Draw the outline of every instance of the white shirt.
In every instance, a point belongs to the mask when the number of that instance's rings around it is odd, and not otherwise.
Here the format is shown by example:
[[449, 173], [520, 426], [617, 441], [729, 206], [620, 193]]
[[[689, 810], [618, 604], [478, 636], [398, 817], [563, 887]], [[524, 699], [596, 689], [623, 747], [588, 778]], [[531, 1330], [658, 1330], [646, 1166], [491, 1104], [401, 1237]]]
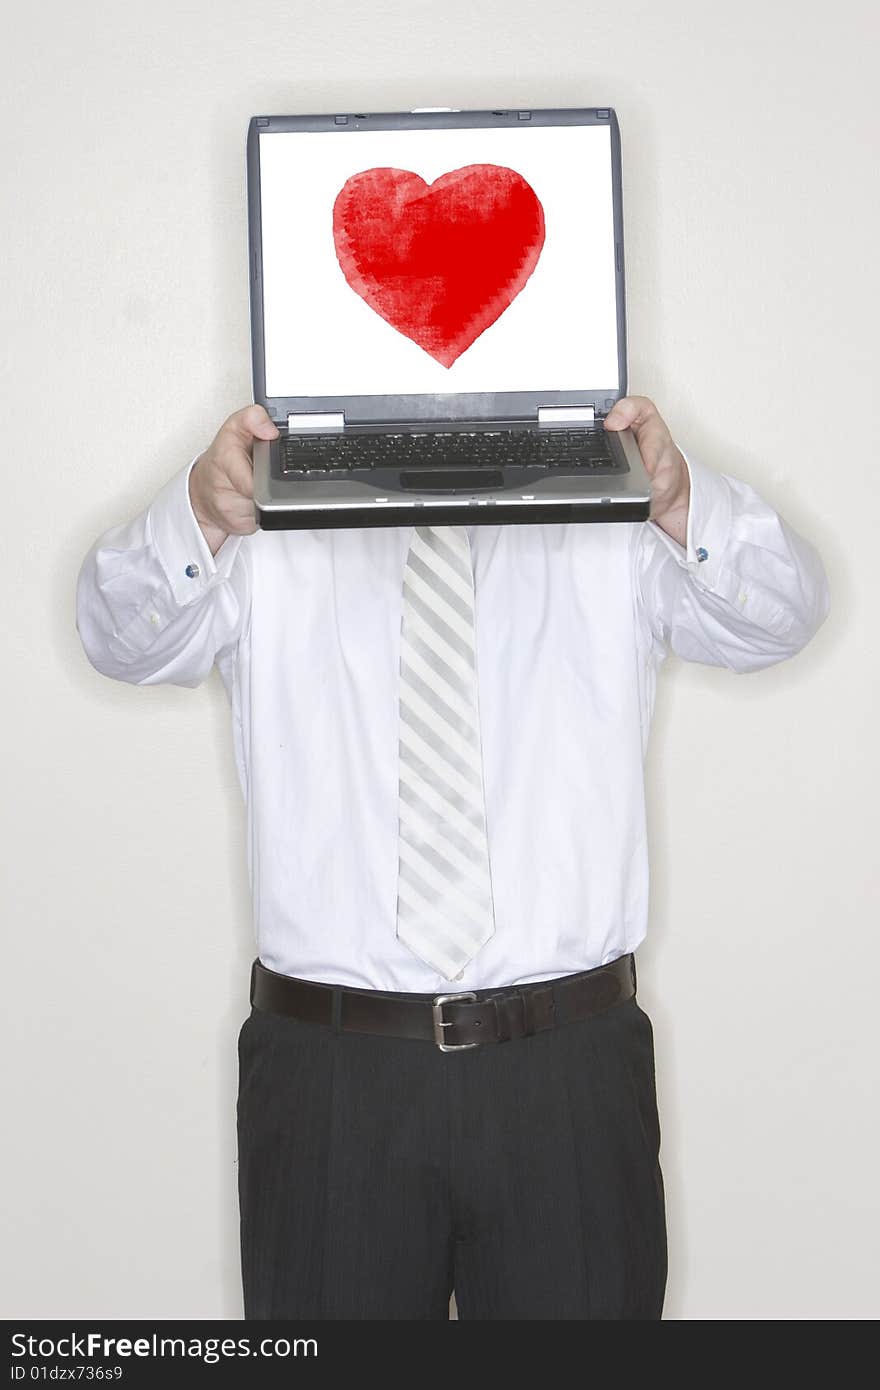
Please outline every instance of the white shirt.
[[[744, 673], [783, 660], [803, 647], [828, 614], [829, 590], [820, 557], [748, 485], [687, 460], [692, 485], [685, 549], [653, 523], [491, 525], [469, 528], [474, 561], [476, 638], [487, 826], [497, 930], [456, 983], [459, 991], [508, 985], [592, 968], [638, 947], [647, 929], [648, 864], [643, 766], [659, 668], [667, 653]], [[412, 528], [274, 531], [227, 539], [213, 558], [189, 503], [188, 474], [195, 460], [177, 473], [140, 516], [103, 534], [84, 560], [77, 586], [77, 628], [90, 663], [107, 676], [140, 685], [198, 686], [217, 663], [230, 700], [235, 758], [248, 816], [248, 853], [257, 953], [268, 968], [305, 978], [394, 991], [443, 992], [449, 984], [396, 939], [398, 848], [398, 677], [403, 571]]]

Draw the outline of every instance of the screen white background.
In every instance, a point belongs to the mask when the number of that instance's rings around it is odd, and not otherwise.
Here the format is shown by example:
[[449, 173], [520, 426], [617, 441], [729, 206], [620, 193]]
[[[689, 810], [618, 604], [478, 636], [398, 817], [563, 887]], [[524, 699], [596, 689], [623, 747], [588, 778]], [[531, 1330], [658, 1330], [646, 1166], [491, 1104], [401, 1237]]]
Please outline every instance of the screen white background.
[[878, 745], [877, 538], [880, 474], [863, 410], [875, 397], [878, 204], [869, 170], [875, 168], [877, 5], [812, 3], [707, 7], [704, 0], [510, 0], [502, 6], [416, 0], [351, 5], [350, 0], [153, 0], [128, 6], [46, 2], [19, 10], [7, 34], [0, 139], [10, 196], [0, 232], [0, 276], [8, 347], [4, 364], [4, 532], [2, 930], [3, 1137], [1, 1306], [6, 1319], [241, 1318], [236, 1195], [236, 1035], [245, 1015], [253, 947], [243, 806], [234, 766], [228, 700], [216, 673], [198, 690], [113, 684], [88, 666], [73, 624], [74, 583], [84, 555], [100, 533], [136, 514], [251, 396], [244, 143], [248, 118], [256, 113], [454, 106], [615, 104], [622, 127], [631, 391], [652, 395], [679, 441], [707, 466], [747, 480], [820, 550], [830, 574], [832, 612], [816, 638], [795, 660], [746, 677], [671, 660], [661, 674], [647, 763], [653, 912], [639, 967], [640, 998], [654, 1020], [670, 1237], [670, 1320], [876, 1319], [880, 1313], [877, 853]]
[[[260, 136], [266, 371], [267, 397], [593, 389], [616, 388], [618, 377], [610, 143], [608, 126], [457, 130], [285, 132]], [[450, 170], [481, 162], [512, 167], [531, 185], [545, 211], [545, 242], [535, 270], [510, 307], [447, 369], [385, 321], [347, 284], [335, 254], [332, 231], [332, 206], [345, 181], [354, 173], [374, 167], [394, 167], [414, 171], [429, 183]]]

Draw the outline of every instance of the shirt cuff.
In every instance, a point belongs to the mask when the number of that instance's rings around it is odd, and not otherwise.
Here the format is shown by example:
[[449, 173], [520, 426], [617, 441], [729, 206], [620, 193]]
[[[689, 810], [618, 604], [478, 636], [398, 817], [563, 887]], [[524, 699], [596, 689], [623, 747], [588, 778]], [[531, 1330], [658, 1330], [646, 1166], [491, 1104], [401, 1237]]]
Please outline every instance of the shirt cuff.
[[230, 534], [213, 556], [193, 511], [189, 491], [189, 476], [199, 456], [172, 477], [156, 496], [148, 511], [149, 533], [176, 603], [185, 606], [197, 600], [210, 586], [229, 577], [243, 536]]
[[698, 465], [680, 448], [688, 471], [690, 482], [690, 493], [686, 532], [686, 544], [684, 548], [655, 522], [647, 522], [682, 567], [690, 571], [699, 582], [709, 588], [713, 587], [724, 564], [725, 551], [730, 536], [732, 512], [730, 491], [726, 477]]

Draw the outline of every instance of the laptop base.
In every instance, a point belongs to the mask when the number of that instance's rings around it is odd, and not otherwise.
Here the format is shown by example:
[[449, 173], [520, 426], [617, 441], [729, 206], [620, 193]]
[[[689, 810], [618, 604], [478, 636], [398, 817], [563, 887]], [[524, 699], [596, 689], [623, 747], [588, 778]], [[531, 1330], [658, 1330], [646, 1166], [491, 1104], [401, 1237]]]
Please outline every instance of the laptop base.
[[603, 522], [643, 522], [649, 518], [649, 504], [640, 502], [614, 504], [612, 515], [594, 503], [545, 504], [538, 512], [502, 503], [486, 506], [414, 508], [410, 506], [354, 509], [343, 513], [338, 510], [257, 511], [258, 523], [263, 530], [334, 529], [411, 526], [529, 524]]
[[509, 467], [474, 469], [462, 468], [407, 470], [376, 469], [336, 472], [330, 468], [292, 475], [282, 464], [285, 436], [273, 441], [254, 441], [254, 500], [257, 523], [266, 530], [442, 525], [643, 522], [649, 518], [651, 486], [632, 430], [614, 431], [608, 441], [611, 457], [608, 468], [573, 471], [565, 467], [523, 468]]

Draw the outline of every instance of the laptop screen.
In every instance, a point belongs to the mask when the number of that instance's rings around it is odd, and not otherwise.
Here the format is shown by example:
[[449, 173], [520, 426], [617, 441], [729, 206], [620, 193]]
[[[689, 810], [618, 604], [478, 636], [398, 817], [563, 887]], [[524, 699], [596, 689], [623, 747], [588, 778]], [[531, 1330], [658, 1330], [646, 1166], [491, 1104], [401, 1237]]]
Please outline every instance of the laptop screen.
[[536, 127], [272, 132], [259, 136], [266, 397], [279, 397], [617, 390], [618, 346], [610, 131], [606, 125]]

